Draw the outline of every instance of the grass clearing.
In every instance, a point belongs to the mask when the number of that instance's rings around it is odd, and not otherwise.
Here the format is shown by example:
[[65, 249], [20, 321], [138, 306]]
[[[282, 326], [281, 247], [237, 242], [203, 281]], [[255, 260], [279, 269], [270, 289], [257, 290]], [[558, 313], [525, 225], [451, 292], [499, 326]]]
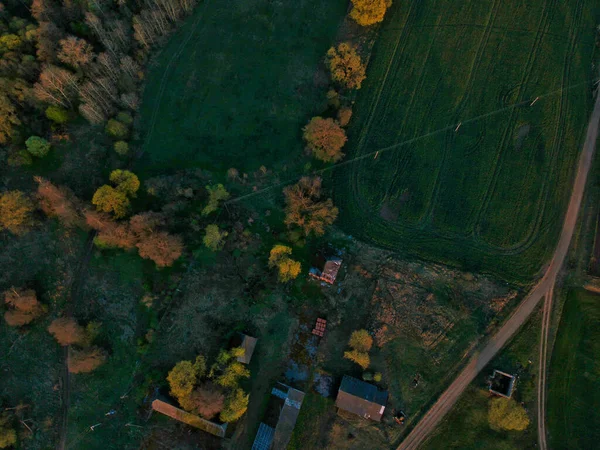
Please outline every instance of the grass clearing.
[[600, 379], [600, 297], [596, 294], [581, 290], [571, 290], [567, 295], [553, 352], [549, 373], [547, 415], [549, 445], [553, 448], [586, 449], [596, 447], [600, 437], [597, 425], [600, 421], [600, 415], [597, 406], [600, 402], [597, 386]]
[[213, 171], [224, 171], [233, 166], [241, 171], [256, 170], [263, 164], [272, 168], [274, 164], [288, 164], [302, 158], [301, 128], [325, 100], [326, 86], [318, 75], [320, 63], [333, 40], [348, 3], [342, 0], [327, 1], [305, 0], [294, 2], [274, 2], [266, 0], [236, 0], [227, 2], [203, 0], [185, 24], [179, 28], [159, 54], [149, 71], [141, 109], [141, 133], [145, 137], [143, 158], [137, 163], [136, 172], [144, 174], [191, 167], [199, 167]]
[[[537, 428], [535, 412], [536, 400], [536, 379], [538, 372], [538, 357], [541, 317], [541, 309], [539, 308], [504, 350], [499, 353], [483, 370], [471, 384], [423, 447], [425, 449], [479, 449], [510, 450], [533, 449], [537, 447]], [[496, 368], [511, 374], [518, 374], [518, 378], [512, 398], [523, 404], [529, 414], [530, 423], [527, 429], [522, 432], [512, 431], [496, 431], [490, 428], [488, 420], [489, 401], [491, 397], [487, 389], [487, 379]]]
[[[566, 2], [467, 1], [458, 3], [429, 0], [418, 2], [395, 2], [387, 16], [373, 50], [364, 87], [359, 91], [349, 131], [348, 160], [381, 150], [376, 160], [372, 155], [336, 170], [336, 201], [340, 207], [343, 226], [353, 235], [402, 253], [461, 266], [474, 271], [491, 272], [514, 282], [526, 282], [535, 275], [548, 257], [558, 234], [591, 103], [589, 83], [598, 5], [590, 0]], [[528, 103], [540, 95], [534, 108]], [[454, 132], [457, 123], [464, 122], [458, 132]], [[509, 107], [524, 101], [525, 106]]]

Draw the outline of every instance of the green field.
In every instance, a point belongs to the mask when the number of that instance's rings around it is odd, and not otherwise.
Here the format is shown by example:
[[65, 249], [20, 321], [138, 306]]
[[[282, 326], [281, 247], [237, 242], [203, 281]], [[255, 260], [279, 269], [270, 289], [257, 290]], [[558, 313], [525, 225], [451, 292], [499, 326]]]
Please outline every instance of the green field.
[[303, 158], [301, 128], [324, 102], [328, 82], [319, 71], [321, 61], [334, 38], [347, 6], [346, 0], [279, 2], [264, 0], [238, 0], [230, 1], [202, 0], [191, 18], [177, 30], [152, 64], [149, 70], [140, 113], [144, 155], [136, 169], [140, 173], [163, 173], [167, 170], [193, 167], [224, 171], [233, 166], [242, 171], [257, 170], [262, 164], [272, 170], [274, 163], [285, 164]]
[[[552, 1], [513, 1], [485, 0], [454, 2], [426, 0], [394, 2], [382, 27], [369, 64], [366, 81], [358, 95], [349, 132], [347, 159], [362, 158], [335, 171], [336, 196], [344, 228], [355, 236], [409, 255], [462, 266], [469, 270], [490, 272], [521, 283], [535, 275], [552, 252], [560, 227], [591, 104], [590, 84], [596, 20], [600, 9], [594, 0]], [[540, 97], [533, 107], [528, 106], [536, 97]]]
[[600, 380], [600, 296], [584, 291], [577, 290], [569, 292], [564, 308], [552, 357], [548, 382], [548, 400], [547, 409], [549, 444], [551, 448], [587, 449], [596, 447], [600, 439], [600, 432], [597, 425], [600, 421], [598, 384]]

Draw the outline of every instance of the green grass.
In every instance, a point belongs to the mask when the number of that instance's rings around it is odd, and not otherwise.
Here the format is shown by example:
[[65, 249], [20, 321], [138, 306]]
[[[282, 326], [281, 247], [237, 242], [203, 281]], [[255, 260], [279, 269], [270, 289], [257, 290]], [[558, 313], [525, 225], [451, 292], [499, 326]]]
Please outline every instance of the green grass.
[[[350, 126], [347, 159], [366, 156], [335, 171], [336, 201], [340, 207], [342, 225], [353, 235], [412, 256], [463, 266], [470, 270], [490, 272], [516, 282], [525, 282], [535, 275], [551, 253], [560, 227], [591, 103], [588, 79], [594, 75], [590, 71], [598, 6], [593, 0], [562, 2], [537, 0], [528, 2], [482, 0], [458, 2], [428, 0], [417, 2], [393, 2], [373, 51], [364, 85], [359, 93]], [[528, 105], [537, 95], [541, 97], [533, 108]], [[459, 132], [453, 131], [458, 122], [463, 122]], [[368, 155], [380, 149], [377, 159]], [[523, 101], [527, 106], [510, 107]]]
[[[484, 369], [465, 391], [456, 404], [438, 427], [433, 435], [422, 447], [426, 450], [449, 449], [478, 449], [511, 450], [532, 449], [537, 447], [536, 419], [534, 415], [536, 403], [536, 387], [535, 382], [538, 371], [537, 359], [539, 344], [539, 335], [542, 311], [538, 309], [522, 330], [517, 335]], [[524, 405], [529, 414], [530, 422], [529, 427], [523, 432], [496, 431], [490, 428], [488, 421], [488, 413], [490, 396], [487, 390], [487, 378], [496, 368], [519, 376], [512, 398]]]
[[235, 0], [231, 1], [201, 0], [193, 15], [173, 36], [158, 56], [148, 73], [141, 111], [141, 130], [144, 137], [144, 156], [135, 168], [138, 173], [163, 173], [167, 170], [194, 167], [223, 172], [230, 167], [236, 167], [241, 171], [256, 170], [263, 164], [272, 169], [275, 163], [283, 165], [302, 158], [301, 127], [324, 102], [326, 87], [316, 81], [320, 63], [332, 42], [346, 10], [347, 2], [343, 0], [302, 0], [294, 2], [275, 2], [264, 0]]
[[581, 290], [572, 290], [568, 294], [564, 307], [552, 357], [548, 381], [547, 421], [550, 448], [584, 449], [596, 448], [600, 439], [600, 432], [597, 426], [600, 421], [598, 384], [600, 380], [600, 296]]
[[325, 447], [323, 440], [326, 436], [325, 431], [335, 417], [335, 408], [333, 399], [326, 398], [316, 393], [308, 391], [305, 395], [299, 415], [288, 448], [290, 450], [314, 449]]

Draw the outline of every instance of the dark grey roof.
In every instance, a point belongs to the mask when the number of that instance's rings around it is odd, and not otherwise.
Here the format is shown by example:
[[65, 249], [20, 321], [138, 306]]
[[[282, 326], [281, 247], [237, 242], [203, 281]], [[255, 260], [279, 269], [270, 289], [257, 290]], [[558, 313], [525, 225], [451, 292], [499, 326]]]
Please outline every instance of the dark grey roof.
[[370, 384], [349, 376], [344, 376], [338, 394], [336, 401], [336, 406], [341, 409], [345, 410], [358, 415], [362, 417], [380, 421], [387, 403], [388, 396], [388, 392], [378, 390], [376, 386]]

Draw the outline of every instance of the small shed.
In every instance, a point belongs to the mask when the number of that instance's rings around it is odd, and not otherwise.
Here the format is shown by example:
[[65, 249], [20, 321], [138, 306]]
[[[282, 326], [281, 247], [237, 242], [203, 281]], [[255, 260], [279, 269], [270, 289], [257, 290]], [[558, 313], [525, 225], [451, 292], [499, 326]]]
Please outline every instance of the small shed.
[[511, 397], [513, 392], [516, 379], [515, 376], [495, 369], [492, 377], [490, 383], [489, 391], [494, 394], [504, 397], [509, 398]]
[[309, 275], [314, 278], [327, 283], [333, 285], [336, 279], [342, 264], [342, 259], [338, 257], [333, 257], [326, 260], [322, 270], [312, 267], [309, 272]]
[[237, 357], [237, 361], [245, 364], [249, 364], [256, 346], [258, 339], [244, 334], [241, 334], [242, 340], [240, 347], [241, 347], [245, 350], [244, 355]]
[[152, 403], [152, 409], [181, 422], [202, 430], [219, 437], [225, 437], [227, 424], [218, 424], [207, 420], [178, 408], [164, 401], [156, 399]]
[[340, 409], [357, 415], [364, 418], [380, 422], [386, 406], [388, 397], [388, 392], [379, 390], [376, 386], [346, 375], [343, 378], [336, 401], [336, 406]]

